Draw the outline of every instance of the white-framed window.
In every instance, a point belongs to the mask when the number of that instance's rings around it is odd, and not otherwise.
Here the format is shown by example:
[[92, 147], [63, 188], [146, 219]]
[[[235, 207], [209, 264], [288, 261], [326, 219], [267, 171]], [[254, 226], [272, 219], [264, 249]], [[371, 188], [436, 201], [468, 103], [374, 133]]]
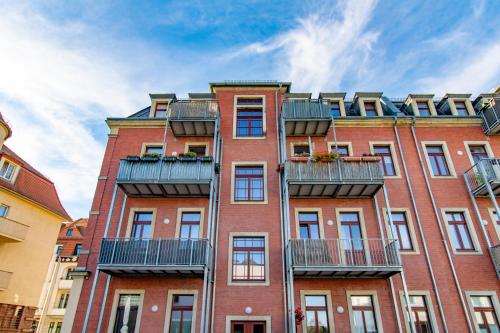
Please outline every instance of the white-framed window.
[[496, 291], [465, 291], [466, 297], [472, 317], [474, 326], [477, 332], [499, 332], [500, 328], [499, 324], [500, 320], [500, 306], [498, 300]]
[[431, 178], [456, 178], [456, 174], [452, 160], [449, 151], [447, 147], [446, 142], [440, 141], [423, 141], [421, 142], [429, 171]]
[[353, 152], [352, 143], [350, 142], [336, 142], [338, 143], [333, 142], [329, 142], [327, 143], [328, 147], [328, 151], [337, 153], [340, 157], [344, 157], [353, 156]]
[[12, 162], [4, 158], [3, 158], [0, 163], [1, 163], [0, 170], [0, 177], [10, 182], [14, 182], [15, 178], [17, 175], [18, 170], [19, 166]]
[[450, 108], [452, 114], [458, 116], [464, 116], [475, 115], [475, 113], [473, 109], [473, 107], [469, 99], [465, 98], [449, 98], [448, 100]]
[[442, 208], [442, 214], [445, 225], [451, 245], [453, 253], [456, 255], [477, 254], [482, 254], [480, 244], [471, 218], [467, 208]]
[[141, 155], [164, 155], [163, 143], [159, 142], [148, 142], [142, 144], [141, 153]]
[[0, 217], [6, 217], [8, 213], [9, 209], [9, 206], [8, 206], [4, 204], [0, 204]]
[[234, 98], [233, 132], [233, 138], [242, 139], [261, 139], [265, 138], [266, 128], [266, 111], [265, 113], [266, 104], [264, 95], [235, 95]]
[[493, 158], [494, 156], [493, 152], [490, 145], [488, 141], [464, 141], [465, 149], [471, 163], [471, 165], [475, 165], [479, 160], [486, 158]]
[[196, 323], [198, 299], [198, 290], [175, 290], [169, 289], [167, 297], [167, 307], [165, 321], [165, 327], [164, 332], [167, 333], [196, 333]]
[[228, 285], [257, 286], [268, 286], [270, 282], [269, 271], [269, 257], [268, 232], [231, 232], [229, 236]]
[[333, 309], [333, 305], [331, 297], [331, 292], [328, 290], [300, 290], [301, 307], [304, 313], [305, 318], [302, 324], [302, 333], [330, 332], [334, 332]]
[[[433, 304], [431, 294], [428, 290], [413, 290], [408, 292], [409, 299], [412, 313], [412, 319], [417, 330], [417, 332], [432, 332], [436, 333], [439, 332]], [[402, 290], [400, 292], [400, 299], [403, 310], [404, 321], [407, 331], [410, 332], [410, 327], [408, 318], [408, 314], [406, 310], [406, 299]]]
[[355, 291], [347, 291], [348, 304], [351, 329], [352, 332], [361, 332], [365, 333], [374, 332], [383, 332], [383, 327], [377, 295], [376, 291], [362, 290], [357, 290]]
[[232, 162], [231, 185], [231, 204], [267, 204], [267, 162]]
[[[119, 289], [115, 291], [108, 328], [108, 333], [121, 333], [124, 326], [127, 326], [127, 332], [132, 333], [140, 333], [140, 323], [141, 319], [144, 295], [144, 290], [125, 290]], [[124, 316], [128, 312], [128, 317]]]
[[379, 156], [382, 160], [382, 165], [385, 178], [400, 178], [401, 176], [397, 155], [393, 141], [370, 141], [369, 143], [370, 149], [372, 154]]
[[[399, 208], [391, 207], [391, 215], [393, 222], [393, 227], [392, 234], [394, 238], [398, 241], [400, 252], [402, 254], [419, 254], [419, 246], [413, 223], [412, 215], [410, 209], [406, 208]], [[390, 236], [390, 227], [386, 208], [383, 208], [384, 216], [387, 228], [388, 234]]]
[[208, 156], [209, 156], [209, 143], [207, 142], [187, 142], [185, 145], [184, 153], [193, 152], [195, 153], [197, 157]]

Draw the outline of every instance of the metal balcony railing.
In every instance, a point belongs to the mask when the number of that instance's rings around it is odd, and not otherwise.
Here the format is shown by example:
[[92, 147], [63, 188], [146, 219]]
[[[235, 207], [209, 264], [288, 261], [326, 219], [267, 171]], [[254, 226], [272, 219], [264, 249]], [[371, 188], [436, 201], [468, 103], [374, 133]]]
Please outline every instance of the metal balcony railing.
[[121, 186], [128, 195], [135, 196], [158, 196], [162, 197], [177, 196], [208, 196], [209, 192], [209, 184], [212, 178], [212, 173], [214, 166], [212, 159], [206, 160], [187, 161], [175, 160], [169, 160], [165, 158], [158, 158], [151, 160], [146, 160], [137, 158], [136, 160], [124, 159], [121, 160], [117, 177], [117, 184]]
[[498, 245], [492, 246], [490, 249], [490, 253], [492, 257], [495, 264], [495, 268], [497, 273], [500, 279], [500, 244]]
[[281, 115], [285, 122], [285, 132], [287, 136], [323, 136], [327, 133], [331, 123], [331, 117], [329, 105], [324, 103], [320, 100], [285, 100], [282, 104], [282, 111]]
[[211, 252], [211, 248], [207, 239], [139, 239], [115, 238], [102, 240], [99, 258], [99, 269], [105, 271], [112, 273], [120, 273], [124, 274], [131, 273], [141, 273], [141, 274], [154, 272], [175, 273], [186, 273], [191, 274], [202, 273], [205, 266], [209, 265]]
[[170, 104], [171, 110], [170, 118], [174, 120], [181, 119], [198, 119], [215, 120], [219, 113], [219, 109], [218, 102], [214, 100], [201, 100], [197, 101], [193, 100], [178, 100]]
[[483, 159], [478, 162], [471, 168], [465, 172], [464, 177], [468, 187], [474, 196], [484, 196], [488, 195], [488, 185], [496, 196], [500, 194], [500, 159], [494, 158], [490, 159]]
[[289, 246], [294, 274], [308, 277], [325, 276], [348, 277], [386, 277], [401, 271], [401, 261], [398, 246], [395, 240], [370, 239], [366, 238], [362, 239], [293, 239], [289, 241]]
[[480, 111], [479, 113], [483, 119], [483, 123], [482, 127], [484, 132], [488, 135], [493, 134], [500, 134], [500, 99], [495, 98], [490, 100]]
[[380, 160], [366, 161], [360, 159], [360, 161], [346, 161], [340, 160], [329, 162], [301, 162], [287, 161], [285, 164], [285, 171], [286, 179], [289, 184], [289, 190], [290, 196], [309, 197], [320, 197], [324, 196], [335, 197], [371, 197], [383, 186], [384, 180]]
[[0, 217], [0, 242], [19, 242], [24, 240], [29, 230], [30, 226], [24, 224], [5, 217]]

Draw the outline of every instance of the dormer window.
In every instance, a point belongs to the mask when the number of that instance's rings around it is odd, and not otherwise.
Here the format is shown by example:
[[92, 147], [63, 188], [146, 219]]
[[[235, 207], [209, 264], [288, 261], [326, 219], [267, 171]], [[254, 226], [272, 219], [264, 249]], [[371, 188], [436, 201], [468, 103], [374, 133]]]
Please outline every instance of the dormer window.
[[0, 177], [12, 182], [18, 166], [9, 161], [8, 161], [4, 159], [2, 165], [0, 169]]
[[73, 229], [68, 229], [66, 232], [66, 236], [70, 237], [71, 236], [73, 235]]
[[339, 117], [341, 116], [341, 112], [340, 103], [339, 101], [330, 101], [330, 108], [331, 116], [335, 117]]
[[364, 102], [365, 112], [366, 116], [370, 116], [371, 117], [379, 115], [377, 113], [376, 102], [374, 101], [366, 101]]
[[168, 106], [168, 103], [156, 103], [154, 117], [157, 118], [166, 118]]
[[431, 116], [431, 112], [428, 101], [421, 100], [416, 102], [418, 110], [420, 116]]
[[456, 101], [454, 102], [457, 114], [457, 115], [462, 116], [468, 116], [468, 112], [467, 107], [465, 103], [465, 101]]

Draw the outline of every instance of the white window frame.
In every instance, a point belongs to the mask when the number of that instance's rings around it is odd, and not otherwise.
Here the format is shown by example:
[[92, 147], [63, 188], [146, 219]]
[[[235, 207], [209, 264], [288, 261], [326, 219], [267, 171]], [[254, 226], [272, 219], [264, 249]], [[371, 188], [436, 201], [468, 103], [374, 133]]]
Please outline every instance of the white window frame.
[[[259, 140], [266, 139], [267, 130], [266, 123], [266, 95], [234, 95], [233, 108], [233, 139], [244, 140]], [[263, 135], [259, 136], [237, 137], [237, 107], [238, 106], [237, 102], [239, 98], [262, 98], [262, 127]]]
[[156, 221], [157, 212], [157, 208], [149, 208], [135, 207], [131, 207], [129, 213], [129, 218], [127, 224], [125, 236], [126, 238], [130, 238], [131, 236], [132, 229], [135, 213], [150, 212], [152, 213], [151, 232], [150, 236], [147, 238], [153, 238]]
[[465, 293], [470, 312], [476, 332], [480, 332], [478, 323], [474, 314], [474, 308], [471, 297], [478, 296], [485, 296], [490, 297], [498, 322], [500, 323], [500, 304], [498, 300], [497, 293], [494, 291], [486, 291], [465, 291]]
[[351, 296], [371, 296], [374, 310], [375, 317], [377, 328], [378, 333], [383, 333], [383, 324], [378, 300], [377, 291], [373, 290], [347, 290], [346, 293], [348, 306], [350, 326], [351, 328], [351, 332], [355, 331], [351, 298]]
[[177, 211], [177, 215], [175, 233], [175, 237], [177, 240], [180, 236], [180, 232], [182, 220], [182, 217], [183, 213], [195, 212], [199, 212], [200, 214], [200, 223], [198, 239], [203, 239], [203, 225], [205, 212], [205, 208], [201, 207], [190, 207], [188, 208], [178, 208]]
[[192, 320], [191, 333], [196, 333], [196, 326], [197, 320], [196, 322], [198, 303], [198, 290], [176, 289], [169, 289], [167, 295], [167, 303], [165, 320], [164, 327], [164, 333], [170, 333], [170, 327], [171, 315], [173, 303], [173, 295], [193, 295], [193, 303]]
[[5, 204], [0, 204], [0, 207], [4, 207], [5, 209], [5, 213], [4, 215], [0, 215], [0, 217], [4, 217], [6, 218], [8, 216], [10, 208], [11, 207]]
[[[365, 257], [369, 265], [371, 262], [370, 249], [369, 245], [367, 241], [368, 236], [364, 217], [363, 208], [351, 208], [345, 207], [347, 208], [336, 208], [335, 211], [336, 220], [337, 222], [338, 238], [341, 239], [346, 238], [342, 234], [342, 230], [341, 219], [340, 215], [343, 213], [358, 213], [359, 220], [360, 224], [361, 233], [361, 237], [363, 241], [363, 246], [365, 254]], [[340, 244], [342, 258], [343, 262], [346, 262], [344, 247], [343, 242], [339, 242]]]
[[369, 141], [369, 145], [371, 154], [374, 154], [374, 150], [375, 146], [389, 146], [394, 167], [395, 175], [393, 176], [385, 176], [384, 174], [384, 178], [391, 179], [399, 179], [401, 178], [401, 174], [399, 166], [399, 162], [398, 155], [395, 149], [395, 146], [393, 141]]
[[[400, 250], [400, 255], [419, 255], [420, 253], [418, 241], [413, 222], [411, 211], [409, 208], [403, 208], [391, 207], [391, 213], [404, 213], [406, 218], [407, 225], [411, 242], [413, 246], [413, 251], [404, 250]], [[391, 231], [389, 221], [387, 208], [383, 208], [383, 213], [386, 226], [387, 235], [391, 236]]]
[[[269, 232], [229, 232], [228, 257], [228, 271], [227, 286], [270, 286], [269, 251]], [[240, 237], [259, 237], [264, 238], [265, 264], [264, 268], [265, 280], [263, 281], [233, 281], [232, 277], [233, 261], [233, 239]]]
[[340, 112], [340, 116], [343, 117], [347, 116], [346, 115], [345, 108], [344, 99], [339, 97], [340, 98], [324, 98], [323, 101], [327, 102], [329, 112], [331, 115], [330, 110], [330, 102], [339, 103]]
[[112, 333], [114, 327], [119, 300], [121, 294], [140, 294], [140, 299], [138, 309], [136, 324], [134, 332], [129, 333], [140, 333], [140, 328], [144, 299], [145, 289], [116, 289], [113, 300], [110, 318], [109, 320], [107, 332]]
[[449, 107], [452, 114], [453, 115], [458, 116], [458, 114], [456, 108], [455, 102], [464, 102], [468, 113], [468, 115], [472, 116], [476, 115], [476, 114], [469, 98], [448, 98]]
[[[429, 321], [431, 325], [433, 332], [437, 333], [439, 332], [439, 328], [434, 310], [434, 307], [431, 294], [428, 290], [413, 290], [408, 292], [408, 296], [423, 296], [425, 301], [429, 318]], [[404, 295], [404, 291], [400, 290], [399, 292], [400, 296], [400, 300], [406, 329], [407, 332], [411, 332], [410, 327], [410, 321], [408, 317], [408, 314], [406, 310], [406, 299]]]
[[[267, 161], [260, 161], [250, 162], [244, 161], [246, 162], [232, 162], [231, 177], [231, 183], [230, 196], [231, 194], [230, 203], [233, 204], [244, 204], [242, 205], [248, 204], [252, 205], [259, 204], [268, 204], [268, 189], [267, 184], [268, 186], [267, 173]], [[264, 186], [264, 200], [260, 201], [238, 201], [234, 199], [235, 171], [238, 166], [262, 166], [263, 170]]]
[[299, 213], [317, 213], [318, 217], [318, 221], [319, 235], [320, 239], [324, 239], [325, 237], [324, 230], [323, 217], [322, 208], [318, 207], [308, 207], [306, 208], [294, 208], [294, 214], [296, 223], [296, 238], [300, 240], [300, 228]]
[[231, 322], [236, 321], [256, 321], [265, 322], [266, 324], [266, 333], [270, 333], [272, 332], [271, 327], [271, 316], [263, 316], [243, 315], [245, 316], [239, 315], [227, 315], [226, 318], [225, 333], [231, 333]]
[[300, 146], [305, 145], [309, 146], [309, 150], [311, 153], [310, 155], [311, 157], [314, 152], [314, 143], [311, 142], [311, 146], [307, 141], [300, 141], [295, 142], [290, 142], [290, 157], [296, 157], [294, 153], [294, 150], [295, 146]]
[[141, 151], [141, 156], [142, 156], [146, 153], [146, 149], [149, 147], [153, 146], [157, 147], [158, 146], [162, 147], [163, 153], [160, 155], [165, 156], [165, 148], [162, 142], [146, 142], [142, 144]]
[[[330, 290], [300, 290], [300, 295], [301, 307], [305, 315], [306, 311], [306, 307], [305, 296], [326, 296], [326, 301], [328, 321], [329, 328], [331, 332], [335, 332], [334, 321], [333, 303]], [[307, 333], [306, 328], [305, 318], [302, 325], [302, 332]]]
[[[421, 141], [423, 151], [427, 165], [429, 174], [431, 178], [440, 179], [446, 179], [457, 178], [457, 176], [451, 156], [449, 151], [447, 145], [446, 141]], [[440, 146], [442, 147], [445, 158], [450, 174], [449, 176], [436, 176], [434, 175], [431, 163], [427, 153], [427, 146]]]
[[472, 166], [475, 164], [470, 150], [470, 146], [484, 146], [486, 152], [489, 158], [494, 158], [494, 154], [488, 141], [464, 141], [464, 144], [467, 155]]
[[433, 99], [429, 98], [411, 98], [411, 102], [410, 103], [412, 107], [413, 112], [415, 116], [420, 116], [420, 111], [418, 107], [417, 103], [422, 103], [426, 102], [428, 104], [430, 113], [431, 115], [429, 116], [437, 116], [437, 112], [434, 103]]
[[348, 150], [348, 156], [353, 156], [354, 154], [352, 146], [352, 142], [340, 142], [328, 141], [327, 144], [327, 149], [329, 152], [333, 152], [333, 150], [336, 143], [337, 145], [338, 146], [347, 146]]
[[496, 222], [496, 217], [495, 208], [488, 208], [488, 212], [492, 223], [493, 223], [494, 227], [495, 230], [498, 238], [499, 241], [500, 239], [500, 224], [499, 226]]
[[210, 145], [209, 142], [195, 142], [191, 141], [185, 143], [184, 152], [185, 153], [189, 152], [189, 147], [192, 146], [205, 146], [205, 156], [209, 156], [210, 153], [209, 148]]
[[381, 106], [380, 99], [381, 98], [367, 97], [358, 97], [359, 108], [361, 116], [366, 117], [365, 102], [371, 102], [375, 103], [376, 113], [377, 111], [377, 116], [383, 116], [383, 110]]
[[0, 176], [0, 178], [6, 181], [11, 183], [15, 183], [16, 180], [19, 172], [20, 170], [20, 166], [16, 163], [11, 160], [4, 157], [2, 157], [0, 161], [0, 170], [1, 170], [6, 162], [10, 164], [13, 168], [12, 174], [10, 179], [2, 176]]
[[[460, 207], [454, 208], [441, 208], [442, 217], [447, 233], [449, 244], [452, 250], [453, 254], [458, 255], [481, 255], [483, 254], [481, 246], [471, 217], [468, 208]], [[452, 213], [454, 212], [463, 213], [465, 220], [474, 249], [473, 251], [457, 251], [454, 246], [452, 240], [452, 234], [446, 217], [446, 213]]]

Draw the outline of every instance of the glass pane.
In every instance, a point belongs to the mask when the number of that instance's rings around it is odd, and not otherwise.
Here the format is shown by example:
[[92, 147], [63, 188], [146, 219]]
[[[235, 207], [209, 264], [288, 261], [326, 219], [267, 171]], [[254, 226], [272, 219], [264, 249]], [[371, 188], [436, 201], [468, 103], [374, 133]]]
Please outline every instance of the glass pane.
[[372, 311], [364, 311], [365, 321], [366, 329], [367, 333], [376, 332], [377, 332], [377, 329], [374, 314]]
[[299, 213], [299, 221], [306, 222], [314, 222], [318, 221], [318, 217], [317, 213]]
[[473, 296], [475, 297], [471, 297], [474, 307], [491, 307], [491, 302], [489, 297], [487, 296]]
[[195, 212], [191, 213], [183, 213], [182, 216], [182, 220], [184, 221], [195, 222], [199, 222], [200, 220], [200, 213], [198, 212]]
[[200, 229], [199, 225], [191, 225], [191, 229], [189, 230], [191, 230], [190, 237], [191, 239], [195, 239], [199, 238], [199, 227]]
[[412, 247], [408, 229], [406, 225], [399, 225], [399, 229], [401, 237], [400, 242], [400, 244], [401, 248], [406, 249], [411, 249]]
[[363, 320], [363, 313], [360, 311], [353, 311], [354, 333], [365, 333], [365, 330]]
[[320, 332], [327, 332], [328, 324], [327, 315], [326, 311], [317, 311], [318, 325], [320, 328]]
[[181, 311], [172, 311], [170, 327], [170, 332], [175, 333], [180, 333], [181, 331], [181, 322], [180, 324], [181, 316]]
[[188, 225], [181, 225], [180, 236], [180, 238], [189, 238], [190, 236], [190, 226]]
[[152, 221], [152, 213], [135, 213], [135, 221], [149, 222]]
[[309, 225], [310, 231], [310, 238], [313, 239], [319, 239], [319, 228], [317, 224], [311, 224]]
[[372, 301], [371, 296], [351, 296], [351, 302], [353, 307], [358, 306], [372, 306]]
[[259, 324], [253, 324], [253, 329], [252, 333], [264, 333], [265, 331], [265, 325], [261, 323], [257, 323]]
[[173, 306], [193, 306], [194, 295], [174, 295]]
[[423, 296], [410, 296], [410, 302], [411, 306], [417, 306], [421, 307], [425, 306], [425, 302], [424, 301]]
[[184, 332], [188, 333], [191, 332], [192, 320], [192, 311], [184, 311], [183, 313], [182, 328], [182, 332], [184, 333]]
[[344, 222], [355, 222], [359, 221], [358, 214], [356, 213], [341, 213], [340, 216], [341, 221]]
[[321, 306], [326, 307], [326, 297], [324, 296], [319, 295], [317, 296], [306, 296], [305, 299], [306, 306]]
[[308, 239], [309, 237], [308, 230], [308, 226], [306, 225], [300, 225], [300, 238], [303, 239]]
[[465, 249], [471, 249], [473, 248], [469, 233], [467, 228], [466, 225], [459, 225], [458, 228], [458, 232], [459, 232], [462, 239], [463, 245]]
[[305, 320], [306, 322], [307, 332], [315, 332], [316, 324], [315, 315], [314, 311], [306, 311], [306, 316]]

